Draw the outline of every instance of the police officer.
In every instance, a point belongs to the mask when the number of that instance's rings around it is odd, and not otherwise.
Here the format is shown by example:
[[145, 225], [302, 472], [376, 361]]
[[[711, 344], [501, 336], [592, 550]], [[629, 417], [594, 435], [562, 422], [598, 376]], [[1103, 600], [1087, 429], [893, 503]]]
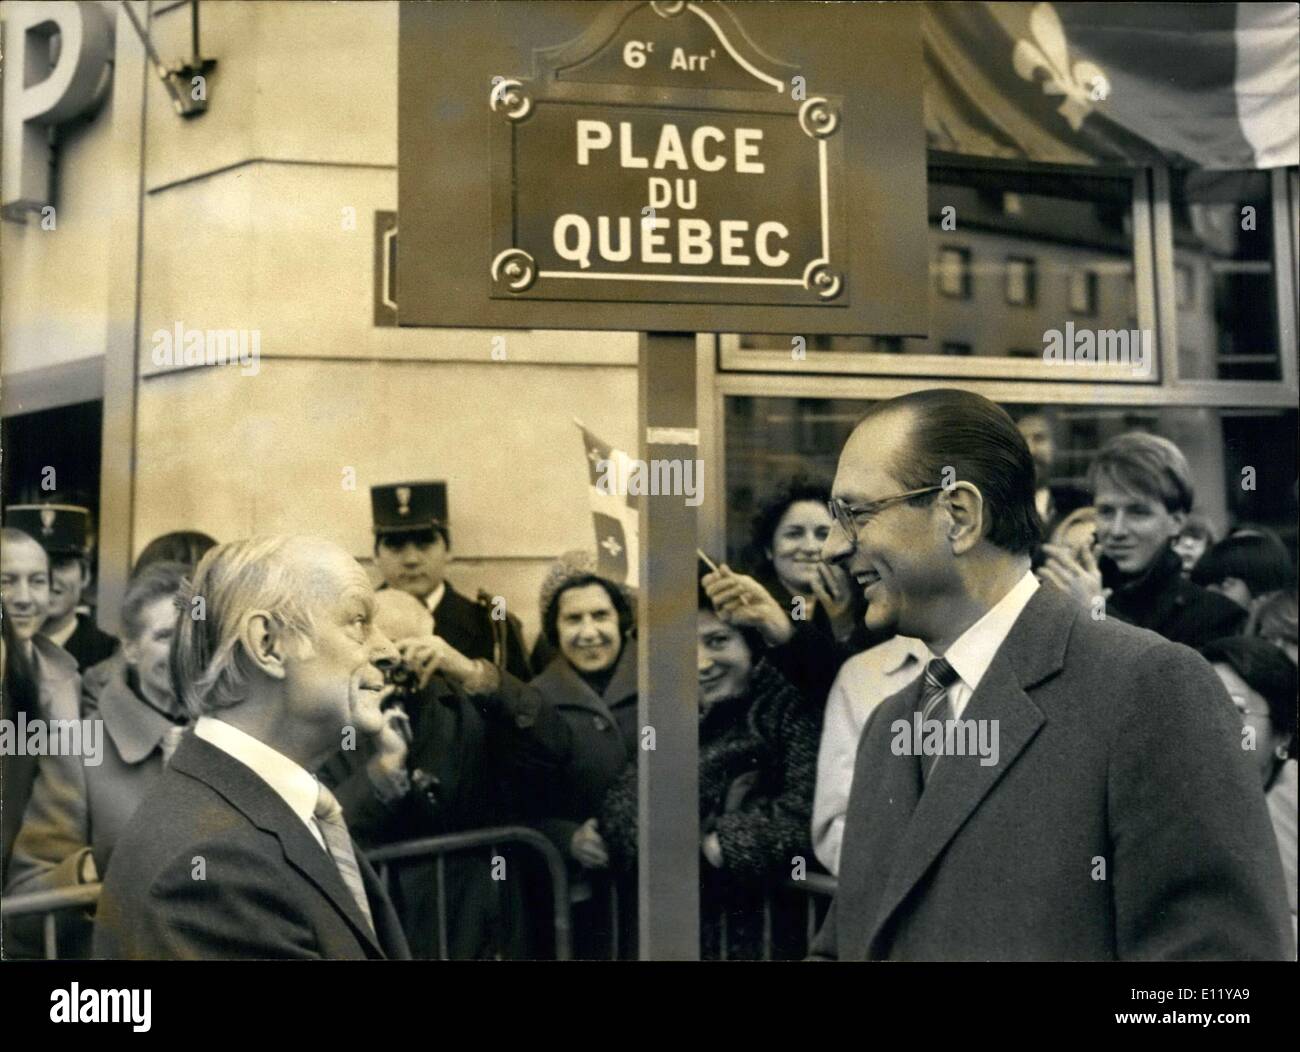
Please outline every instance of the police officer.
[[49, 611], [40, 633], [75, 658], [79, 673], [107, 659], [118, 649], [118, 640], [98, 628], [81, 600], [91, 581], [89, 553], [90, 513], [86, 507], [63, 504], [11, 505], [6, 512], [6, 524], [35, 538], [47, 552], [50, 562]]
[[446, 579], [446, 570], [451, 558], [446, 482], [430, 481], [373, 486], [371, 492], [376, 562], [386, 586], [404, 591], [423, 602], [435, 617], [435, 632], [459, 652], [470, 659], [484, 658], [525, 681], [531, 676], [518, 619], [505, 613], [487, 592], [480, 590], [476, 602], [465, 598]]

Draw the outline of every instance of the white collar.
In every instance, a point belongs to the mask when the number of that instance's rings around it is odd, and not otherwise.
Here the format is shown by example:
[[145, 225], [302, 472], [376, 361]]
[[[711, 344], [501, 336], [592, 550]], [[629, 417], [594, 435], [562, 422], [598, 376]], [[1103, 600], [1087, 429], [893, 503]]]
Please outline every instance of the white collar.
[[446, 582], [444, 581], [425, 598], [425, 604], [431, 613], [435, 612], [437, 607], [444, 597], [446, 590]]
[[1032, 572], [1028, 572], [991, 608], [953, 643], [943, 655], [972, 693], [977, 689], [998, 650], [1005, 641], [1013, 626], [1040, 585]]
[[924, 642], [918, 639], [901, 635], [896, 635], [875, 648], [878, 652], [884, 673], [888, 675], [895, 674], [914, 661], [925, 664], [934, 657]]
[[313, 820], [320, 786], [315, 777], [303, 767], [268, 745], [227, 722], [211, 716], [202, 716], [196, 721], [193, 733], [226, 753], [249, 768], [272, 788], [314, 833]]

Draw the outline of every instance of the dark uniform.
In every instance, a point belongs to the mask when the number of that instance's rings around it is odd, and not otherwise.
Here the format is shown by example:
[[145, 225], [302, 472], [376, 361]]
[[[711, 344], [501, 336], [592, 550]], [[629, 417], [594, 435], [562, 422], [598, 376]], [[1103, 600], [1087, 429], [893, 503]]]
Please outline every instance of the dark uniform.
[[[351, 752], [339, 752], [321, 773], [322, 780], [334, 786], [352, 834], [368, 849], [420, 838], [518, 823], [521, 780], [550, 781], [569, 760], [572, 739], [566, 721], [531, 688], [506, 674], [496, 694], [473, 698], [439, 674], [426, 689], [401, 699], [413, 727], [407, 763], [412, 788], [397, 800], [381, 801], [364, 768], [371, 754], [370, 742]], [[523, 893], [523, 857], [503, 844], [495, 850], [479, 849], [446, 855], [440, 890], [435, 863], [427, 858], [395, 866], [392, 894], [415, 958], [484, 959], [517, 959], [536, 956]], [[505, 879], [493, 879], [494, 855], [505, 859]], [[448, 918], [445, 930], [439, 920], [440, 912]]]
[[73, 633], [63, 644], [63, 648], [77, 661], [78, 669], [81, 672], [108, 659], [117, 651], [119, 645], [117, 638], [99, 629], [87, 614], [77, 613], [77, 626]]
[[[26, 533], [43, 546], [52, 562], [73, 558], [86, 560], [89, 551], [90, 513], [86, 507], [61, 504], [15, 505], [6, 509], [6, 525]], [[89, 615], [80, 612], [75, 615], [76, 626], [73, 632], [61, 645], [77, 662], [78, 673], [112, 656], [118, 648], [118, 639], [100, 630]]]
[[[522, 629], [517, 618], [507, 613], [501, 620], [493, 617], [493, 598], [481, 589], [475, 602], [462, 595], [448, 582], [444, 580], [443, 593], [433, 611], [436, 633], [466, 657], [487, 659], [525, 682], [532, 674], [522, 639]], [[445, 482], [415, 482], [371, 487], [372, 515], [376, 536], [429, 532], [442, 537], [450, 548], [447, 488]]]
[[[529, 674], [517, 619], [494, 620], [491, 597], [481, 593], [479, 603], [468, 600], [448, 584], [433, 612], [436, 633], [468, 658], [488, 660], [504, 671], [497, 693], [473, 698], [440, 674], [423, 690], [400, 698], [412, 728], [406, 768], [411, 787], [397, 799], [382, 800], [364, 768], [372, 752], [369, 741], [352, 751], [339, 753], [322, 772], [322, 779], [335, 787], [352, 833], [367, 848], [518, 822], [521, 809], [519, 783], [525, 776], [543, 781], [570, 761], [571, 737], [568, 725], [524, 680]], [[394, 901], [416, 958], [465, 959], [536, 957], [523, 891], [524, 852], [501, 847], [445, 854], [441, 889], [434, 861], [426, 859], [394, 866]], [[371, 488], [375, 534], [447, 535], [447, 500], [445, 483], [416, 483]], [[494, 855], [505, 859], [505, 879], [493, 879]]]

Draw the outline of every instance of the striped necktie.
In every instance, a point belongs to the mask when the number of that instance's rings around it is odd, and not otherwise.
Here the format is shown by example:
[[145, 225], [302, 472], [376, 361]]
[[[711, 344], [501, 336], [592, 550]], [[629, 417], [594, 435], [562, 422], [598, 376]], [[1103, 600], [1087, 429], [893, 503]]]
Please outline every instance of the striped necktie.
[[[948, 689], [959, 677], [951, 665], [943, 658], [934, 658], [925, 666], [920, 703], [923, 730], [926, 722], [933, 719], [946, 724], [952, 712]], [[931, 756], [920, 756], [923, 783], [927, 782], [939, 758], [938, 754]]]
[[321, 784], [314, 814], [331, 856], [344, 882], [366, 920], [372, 934], [374, 930], [373, 919], [355, 855], [351, 838], [343, 818], [341, 806], [327, 786]]

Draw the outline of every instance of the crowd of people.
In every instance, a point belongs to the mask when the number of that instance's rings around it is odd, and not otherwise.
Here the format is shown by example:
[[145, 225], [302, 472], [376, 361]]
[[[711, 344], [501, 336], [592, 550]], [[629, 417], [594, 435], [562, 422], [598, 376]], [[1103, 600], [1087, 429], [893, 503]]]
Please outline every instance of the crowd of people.
[[[700, 562], [697, 586], [701, 955], [706, 958], [1294, 957], [1296, 951], [1297, 583], [1288, 546], [1266, 527], [1239, 523], [1220, 540], [1198, 510], [1188, 460], [1166, 437], [1132, 431], [1105, 444], [1082, 486], [1055, 482], [1052, 423], [1042, 411], [1010, 415], [977, 395], [942, 388], [876, 404], [847, 441], [834, 482], [794, 477], [759, 510], [744, 568]], [[195, 531], [159, 537], [140, 554], [124, 596], [120, 642], [96, 628], [81, 599], [91, 583], [88, 512], [65, 504], [8, 507], [2, 539], [4, 718], [102, 722], [103, 762], [62, 755], [2, 757], [5, 896], [104, 882], [98, 905], [59, 914], [61, 956], [542, 958], [556, 953], [549, 874], [526, 844], [473, 843], [445, 855], [393, 860], [385, 884], [366, 855], [416, 840], [513, 825], [537, 830], [565, 860], [573, 954], [594, 959], [637, 956], [638, 757], [636, 596], [578, 549], [553, 563], [537, 596], [541, 634], [530, 651], [516, 618], [458, 592], [446, 577], [452, 542], [445, 484], [415, 482], [373, 489], [375, 590], [354, 558], [323, 540], [279, 537], [221, 543]], [[993, 757], [919, 749], [922, 725], [962, 719], [994, 723]], [[838, 879], [838, 893], [811, 946], [800, 878], [819, 869]], [[5, 956], [41, 954], [39, 918], [15, 917], [4, 928]], [[900, 748], [895, 724], [916, 718], [918, 749]]]

